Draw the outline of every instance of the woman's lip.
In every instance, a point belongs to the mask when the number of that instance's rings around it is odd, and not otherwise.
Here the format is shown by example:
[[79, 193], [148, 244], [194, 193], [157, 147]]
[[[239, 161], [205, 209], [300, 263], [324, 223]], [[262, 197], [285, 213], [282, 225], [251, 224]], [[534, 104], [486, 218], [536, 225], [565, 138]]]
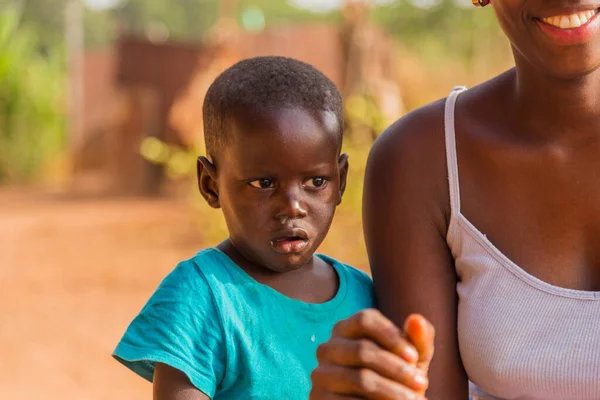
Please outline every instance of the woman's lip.
[[579, 4], [569, 4], [545, 7], [539, 12], [532, 10], [530, 14], [536, 18], [540, 19], [559, 16], [568, 15], [589, 11], [600, 10], [600, 2], [593, 2], [595, 3]]
[[576, 28], [568, 29], [562, 29], [549, 24], [539, 19], [535, 19], [536, 24], [540, 27], [540, 29], [544, 34], [547, 37], [555, 43], [562, 46], [576, 45], [585, 43], [591, 40], [597, 33], [598, 29], [600, 26], [600, 21], [599, 14], [595, 14], [587, 23]]

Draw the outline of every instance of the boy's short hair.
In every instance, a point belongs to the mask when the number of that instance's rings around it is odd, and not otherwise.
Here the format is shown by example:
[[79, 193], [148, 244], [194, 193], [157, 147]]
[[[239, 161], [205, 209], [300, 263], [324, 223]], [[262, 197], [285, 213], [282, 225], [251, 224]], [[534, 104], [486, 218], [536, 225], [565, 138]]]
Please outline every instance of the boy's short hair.
[[341, 95], [333, 82], [322, 73], [309, 64], [291, 58], [276, 56], [263, 56], [240, 61], [223, 72], [210, 86], [205, 97], [203, 108], [204, 137], [207, 156], [214, 157], [228, 140], [229, 122], [239, 107], [290, 108], [300, 108], [308, 110], [330, 111], [335, 113], [338, 124], [341, 148], [343, 125], [343, 105]]

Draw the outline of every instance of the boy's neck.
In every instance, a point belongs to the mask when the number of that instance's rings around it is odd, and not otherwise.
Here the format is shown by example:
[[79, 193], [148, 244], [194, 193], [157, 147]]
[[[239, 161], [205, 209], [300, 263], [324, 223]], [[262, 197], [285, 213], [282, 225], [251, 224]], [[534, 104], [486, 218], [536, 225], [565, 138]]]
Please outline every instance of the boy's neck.
[[236, 248], [228, 238], [216, 247], [230, 258], [237, 266], [258, 282], [271, 288], [288, 297], [309, 303], [323, 303], [333, 298], [337, 293], [339, 286], [339, 278], [334, 268], [322, 259], [313, 255], [308, 263], [296, 270], [285, 272], [276, 272], [252, 262], [242, 255]]

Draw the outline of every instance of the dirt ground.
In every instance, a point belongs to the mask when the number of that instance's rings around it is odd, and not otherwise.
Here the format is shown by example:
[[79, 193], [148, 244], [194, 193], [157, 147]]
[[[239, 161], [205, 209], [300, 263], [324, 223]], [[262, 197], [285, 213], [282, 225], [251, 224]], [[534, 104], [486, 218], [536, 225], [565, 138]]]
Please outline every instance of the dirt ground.
[[26, 400], [39, 399], [66, 399], [81, 400], [104, 399], [151, 399], [151, 385], [136, 376], [111, 358], [111, 352], [131, 319], [140, 309], [161, 280], [180, 259], [191, 257], [200, 246], [201, 240], [190, 225], [186, 204], [170, 200], [114, 199], [61, 199], [34, 191], [0, 189], [0, 399]]

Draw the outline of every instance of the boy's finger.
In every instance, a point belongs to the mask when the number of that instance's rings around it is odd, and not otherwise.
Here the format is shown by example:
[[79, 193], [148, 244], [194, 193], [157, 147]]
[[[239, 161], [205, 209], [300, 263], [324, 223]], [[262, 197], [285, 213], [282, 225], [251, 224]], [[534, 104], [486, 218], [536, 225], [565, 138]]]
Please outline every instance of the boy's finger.
[[330, 365], [318, 367], [312, 374], [313, 389], [316, 393], [323, 391], [345, 395], [356, 396], [360, 398], [375, 400], [421, 400], [424, 396], [393, 381], [380, 376], [374, 372], [368, 369], [347, 368]]
[[365, 339], [353, 339], [337, 337], [321, 345], [317, 350], [317, 359], [321, 362], [325, 360], [331, 364], [344, 367], [357, 368], [365, 368], [374, 372], [378, 375], [404, 385], [408, 388], [416, 391], [423, 392], [428, 388], [428, 380], [422, 369], [418, 368], [416, 364], [410, 364], [405, 360], [397, 355], [380, 347], [372, 341]]
[[309, 400], [364, 400], [364, 398], [335, 394], [337, 393], [311, 391], [310, 396], [309, 395]]
[[416, 348], [419, 354], [419, 359], [418, 366], [426, 371], [428, 369], [434, 354], [434, 342], [435, 332], [434, 328], [429, 321], [419, 314], [411, 314], [405, 321], [404, 329], [408, 338]]
[[419, 355], [417, 349], [405, 338], [400, 329], [376, 309], [367, 309], [355, 314], [351, 317], [336, 324], [333, 330], [333, 336], [338, 336], [358, 339], [362, 338], [371, 340], [381, 347], [401, 357], [410, 363], [415, 364], [419, 361]]

